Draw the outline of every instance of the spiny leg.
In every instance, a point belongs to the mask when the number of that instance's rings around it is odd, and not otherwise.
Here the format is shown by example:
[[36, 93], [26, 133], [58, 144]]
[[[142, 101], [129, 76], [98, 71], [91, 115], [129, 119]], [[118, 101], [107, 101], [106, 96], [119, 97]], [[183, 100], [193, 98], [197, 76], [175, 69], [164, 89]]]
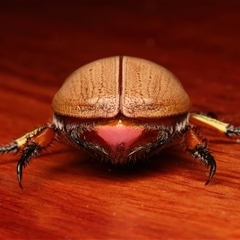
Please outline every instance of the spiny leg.
[[52, 143], [55, 138], [55, 134], [56, 134], [54, 127], [55, 126], [49, 125], [51, 126], [44, 126], [36, 129], [31, 132], [28, 133], [21, 137], [22, 138], [17, 139], [10, 144], [2, 147], [0, 147], [0, 153], [5, 153], [12, 152], [16, 153], [20, 151], [21, 149], [21, 156], [18, 162], [17, 167], [17, 174], [19, 185], [22, 189], [21, 179], [22, 181], [22, 170], [31, 160], [33, 158], [37, 156]]
[[208, 179], [205, 184], [207, 185], [210, 182], [216, 171], [216, 163], [214, 158], [211, 154], [208, 148], [207, 149], [207, 144], [206, 140], [202, 139], [196, 129], [197, 128], [190, 127], [186, 130], [185, 134], [185, 138], [186, 150], [192, 154], [194, 158], [198, 158], [202, 163], [208, 167], [210, 167], [209, 175]]
[[230, 138], [233, 136], [239, 136], [240, 134], [240, 127], [236, 127], [232, 125], [228, 124], [227, 128], [226, 126], [226, 130], [225, 134]]
[[21, 137], [15, 140], [11, 143], [7, 145], [0, 147], [0, 153], [5, 154], [10, 152], [17, 153], [24, 148], [25, 144], [26, 144], [27, 140], [35, 136], [43, 130], [47, 128], [53, 128], [50, 126], [44, 126], [37, 128], [32, 131], [27, 133]]
[[38, 143], [34, 142], [31, 141], [33, 140], [28, 140], [24, 148], [21, 153], [21, 156], [17, 164], [17, 176], [19, 184], [19, 185], [22, 189], [21, 179], [22, 181], [22, 173], [23, 167], [25, 168], [30, 161], [35, 157], [41, 153], [43, 149]]
[[10, 152], [16, 153], [20, 150], [19, 149], [18, 145], [16, 141], [13, 141], [13, 142], [7, 145], [0, 147], [0, 153], [5, 154], [9, 153]]

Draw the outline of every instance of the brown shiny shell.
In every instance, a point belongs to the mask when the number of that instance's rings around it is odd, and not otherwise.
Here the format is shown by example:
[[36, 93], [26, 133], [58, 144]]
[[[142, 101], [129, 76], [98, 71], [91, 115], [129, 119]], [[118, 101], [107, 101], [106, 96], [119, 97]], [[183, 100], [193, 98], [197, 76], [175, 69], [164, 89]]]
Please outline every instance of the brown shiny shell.
[[115, 116], [120, 113], [129, 118], [157, 118], [171, 116], [187, 112], [191, 104], [188, 96], [178, 79], [173, 74], [163, 67], [155, 63], [142, 59], [125, 56], [117, 56], [108, 58], [101, 59], [88, 64], [78, 69], [67, 78], [53, 99], [52, 105], [54, 112], [62, 115], [83, 118], [110, 118]]

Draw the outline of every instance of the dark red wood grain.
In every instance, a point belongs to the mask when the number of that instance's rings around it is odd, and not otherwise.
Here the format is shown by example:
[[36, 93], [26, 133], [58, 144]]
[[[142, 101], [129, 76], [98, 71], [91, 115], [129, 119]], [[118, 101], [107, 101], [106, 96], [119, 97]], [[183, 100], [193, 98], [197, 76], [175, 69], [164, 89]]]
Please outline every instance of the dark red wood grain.
[[[116, 55], [128, 55], [145, 58], [161, 64], [178, 76], [192, 100], [193, 110], [215, 112], [219, 118], [240, 125], [239, 97], [240, 85], [240, 3], [236, 1], [68, 1], [1, 1], [0, 9], [0, 143], [5, 144], [52, 119], [51, 102], [52, 98], [66, 77], [76, 69], [86, 63], [104, 57]], [[167, 150], [148, 161], [129, 166], [117, 167], [91, 159], [84, 151], [79, 151], [63, 145], [55, 144], [48, 151], [33, 161], [24, 171], [23, 182], [24, 191], [19, 188], [16, 176], [16, 163], [19, 157], [11, 154], [0, 156], [0, 236], [4, 239], [39, 239], [43, 238], [90, 239], [238, 239], [240, 235], [240, 163], [240, 144], [214, 132], [203, 130], [201, 134], [209, 139], [209, 146], [217, 161], [218, 167], [215, 177], [208, 186], [204, 185], [208, 172], [204, 167], [185, 153], [183, 147]]]

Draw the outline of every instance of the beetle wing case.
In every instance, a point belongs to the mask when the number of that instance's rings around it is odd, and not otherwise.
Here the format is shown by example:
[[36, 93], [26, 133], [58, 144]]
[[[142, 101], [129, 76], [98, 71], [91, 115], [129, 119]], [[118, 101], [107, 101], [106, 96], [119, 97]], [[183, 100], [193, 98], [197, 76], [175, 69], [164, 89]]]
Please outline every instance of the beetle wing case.
[[113, 117], [118, 113], [119, 109], [119, 57], [112, 57], [95, 61], [80, 68], [73, 72], [65, 81], [54, 97], [52, 104], [52, 108], [56, 113], [67, 116], [85, 118], [109, 118]]
[[184, 113], [188, 111], [191, 105], [190, 100], [181, 83], [172, 73], [165, 68], [157, 64], [147, 60], [130, 57], [123, 57], [122, 62], [122, 87], [121, 110], [124, 116], [132, 118], [145, 118], [146, 116], [150, 118], [160, 118]]
[[118, 113], [122, 113], [125, 117], [134, 118], [149, 117], [156, 118], [165, 117], [184, 113], [188, 111], [191, 105], [189, 97], [183, 88], [180, 82], [173, 74], [163, 67], [147, 60], [125, 56], [121, 57], [117, 56], [103, 59], [90, 63], [80, 68], [68, 77], [53, 99], [52, 106], [55, 113], [67, 116], [85, 118], [110, 118], [115, 117]]

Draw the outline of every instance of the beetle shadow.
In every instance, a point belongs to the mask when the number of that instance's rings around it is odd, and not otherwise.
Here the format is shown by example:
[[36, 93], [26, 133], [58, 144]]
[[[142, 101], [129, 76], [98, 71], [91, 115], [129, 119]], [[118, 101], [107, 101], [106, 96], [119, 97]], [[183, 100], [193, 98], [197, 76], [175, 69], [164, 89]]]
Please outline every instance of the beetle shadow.
[[[81, 151], [69, 150], [67, 155], [72, 157], [66, 161], [65, 159], [59, 166], [50, 167], [52, 168], [47, 170], [50, 172], [47, 174], [49, 178], [57, 174], [58, 175], [66, 174], [66, 172], [77, 177], [87, 177], [91, 176], [97, 178], [113, 181], [129, 181], [152, 177], [164, 175], [170, 173], [179, 172], [179, 169], [185, 169], [189, 170], [192, 166], [192, 161], [182, 148], [175, 148], [177, 147], [164, 150], [150, 158], [146, 159], [139, 160], [135, 162], [131, 162], [124, 164], [120, 165], [120, 164], [115, 165], [92, 157], [88, 154], [84, 153]], [[60, 155], [63, 151], [54, 152], [54, 154]]]

